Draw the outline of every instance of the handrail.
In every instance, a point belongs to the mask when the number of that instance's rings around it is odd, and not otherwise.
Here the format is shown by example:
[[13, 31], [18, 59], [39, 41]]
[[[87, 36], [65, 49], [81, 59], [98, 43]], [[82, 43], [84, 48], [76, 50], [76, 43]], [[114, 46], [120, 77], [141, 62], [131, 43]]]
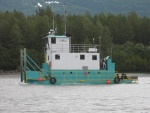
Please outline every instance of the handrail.
[[67, 44], [52, 44], [51, 47], [50, 46], [52, 52], [63, 52], [78, 53], [86, 53], [90, 52], [97, 53], [99, 50], [99, 45], [89, 44], [69, 44], [71, 45]]
[[[71, 52], [74, 53], [85, 53], [92, 52], [97, 53], [98, 51], [97, 52], [98, 48], [99, 45], [89, 44], [71, 44], [70, 47]], [[93, 49], [93, 51], [90, 50]]]
[[20, 51], [20, 59], [21, 73], [21, 81], [22, 83], [24, 79], [25, 84], [27, 80], [27, 71], [31, 71], [30, 67], [31, 68], [32, 68], [35, 72], [37, 68], [38, 69], [41, 71], [43, 70], [28, 56], [26, 52], [26, 48], [22, 49]]
[[29, 57], [26, 53], [26, 57], [30, 60], [29, 63], [31, 61], [41, 72], [42, 69]]
[[[32, 67], [32, 64], [30, 63], [31, 62], [27, 60], [29, 59], [26, 59], [27, 64], [31, 65], [30, 66], [30, 68], [31, 66], [33, 70], [36, 71], [36, 70], [33, 65]], [[31, 71], [29, 67], [26, 66], [26, 69], [30, 71]], [[24, 56], [22, 56], [22, 60], [24, 60]]]
[[32, 71], [27, 67], [25, 68], [29, 71]]
[[27, 63], [31, 66], [34, 71], [36, 71], [36, 70], [28, 60], [27, 59]]

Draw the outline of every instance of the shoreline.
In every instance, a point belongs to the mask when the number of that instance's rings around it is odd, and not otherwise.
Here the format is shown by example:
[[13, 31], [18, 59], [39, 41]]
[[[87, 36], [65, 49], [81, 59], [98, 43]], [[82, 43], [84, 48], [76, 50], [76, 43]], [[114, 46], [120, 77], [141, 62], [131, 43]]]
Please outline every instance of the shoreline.
[[13, 71], [6, 71], [0, 70], [0, 75], [20, 75], [20, 71], [17, 70]]

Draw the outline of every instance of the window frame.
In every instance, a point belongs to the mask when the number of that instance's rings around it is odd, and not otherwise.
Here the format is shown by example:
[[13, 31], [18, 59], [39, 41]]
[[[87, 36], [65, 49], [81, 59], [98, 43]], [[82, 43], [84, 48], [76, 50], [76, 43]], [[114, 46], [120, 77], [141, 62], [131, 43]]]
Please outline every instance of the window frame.
[[85, 60], [85, 55], [80, 55], [80, 60]]
[[51, 44], [56, 44], [56, 37], [51, 37]]
[[92, 60], [97, 60], [97, 55], [92, 55]]
[[55, 60], [60, 60], [60, 54], [55, 54]]

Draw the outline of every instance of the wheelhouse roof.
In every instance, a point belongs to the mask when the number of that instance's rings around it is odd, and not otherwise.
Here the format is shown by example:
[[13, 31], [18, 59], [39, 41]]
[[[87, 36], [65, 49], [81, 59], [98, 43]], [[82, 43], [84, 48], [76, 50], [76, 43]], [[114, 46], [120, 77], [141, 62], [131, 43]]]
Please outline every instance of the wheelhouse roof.
[[51, 34], [46, 37], [51, 38], [55, 38], [53, 37], [58, 38], [71, 38], [64, 35], [51, 35]]

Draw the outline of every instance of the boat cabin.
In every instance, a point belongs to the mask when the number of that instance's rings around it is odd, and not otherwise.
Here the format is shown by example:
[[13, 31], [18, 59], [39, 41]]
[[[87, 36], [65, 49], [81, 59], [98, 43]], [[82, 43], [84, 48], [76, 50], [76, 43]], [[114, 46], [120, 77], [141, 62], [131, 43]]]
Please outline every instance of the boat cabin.
[[64, 36], [66, 35], [61, 36], [55, 35], [52, 33], [50, 33], [45, 39], [46, 45], [45, 49], [46, 55], [46, 63], [48, 63], [49, 64], [51, 69], [56, 70], [81, 70], [85, 69], [90, 70], [99, 70], [100, 68], [100, 62], [99, 64], [100, 55], [98, 52], [98, 45], [94, 45], [80, 44], [71, 44], [71, 37], [69, 36]]

